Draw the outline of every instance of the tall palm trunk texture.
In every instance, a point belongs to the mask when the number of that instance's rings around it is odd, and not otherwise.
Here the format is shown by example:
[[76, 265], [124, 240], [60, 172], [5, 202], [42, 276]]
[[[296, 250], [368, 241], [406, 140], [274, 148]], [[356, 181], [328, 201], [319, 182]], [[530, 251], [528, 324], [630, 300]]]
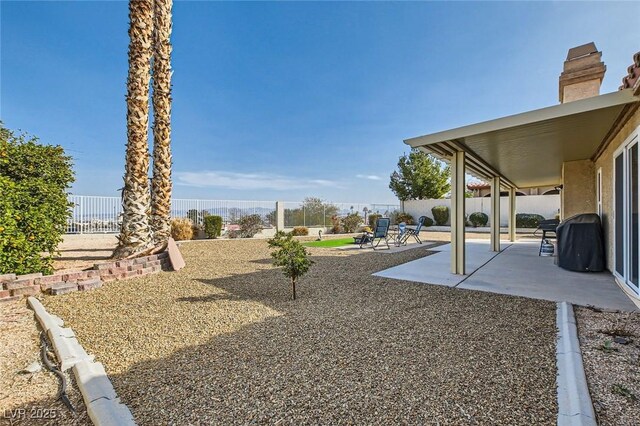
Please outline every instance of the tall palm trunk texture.
[[112, 257], [119, 258], [126, 257], [142, 251], [150, 247], [152, 242], [148, 216], [150, 204], [148, 171], [149, 167], [148, 134], [150, 65], [153, 30], [153, 0], [130, 0], [129, 5], [129, 16], [130, 20], [129, 31], [130, 42], [128, 55], [129, 61], [129, 70], [127, 82], [127, 140], [123, 196], [123, 218], [117, 246]]
[[170, 234], [170, 217], [172, 186], [171, 175], [172, 159], [170, 146], [171, 140], [171, 57], [172, 47], [170, 41], [172, 26], [172, 0], [155, 0], [154, 5], [153, 69], [153, 109], [154, 115], [153, 134], [154, 138], [153, 151], [153, 171], [151, 187], [151, 227], [155, 244], [162, 244], [168, 241]]

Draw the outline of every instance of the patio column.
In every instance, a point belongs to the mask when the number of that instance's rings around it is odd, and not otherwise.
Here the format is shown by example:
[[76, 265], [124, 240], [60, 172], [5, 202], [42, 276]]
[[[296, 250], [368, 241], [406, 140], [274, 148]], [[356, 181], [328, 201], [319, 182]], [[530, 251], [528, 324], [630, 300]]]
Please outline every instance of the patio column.
[[495, 252], [500, 252], [500, 178], [495, 176], [491, 179], [491, 219], [490, 217], [491, 225], [491, 250]]
[[516, 188], [509, 188], [509, 208], [508, 225], [509, 239], [512, 243], [516, 241]]
[[451, 163], [451, 273], [465, 275], [465, 154], [462, 150], [452, 154]]

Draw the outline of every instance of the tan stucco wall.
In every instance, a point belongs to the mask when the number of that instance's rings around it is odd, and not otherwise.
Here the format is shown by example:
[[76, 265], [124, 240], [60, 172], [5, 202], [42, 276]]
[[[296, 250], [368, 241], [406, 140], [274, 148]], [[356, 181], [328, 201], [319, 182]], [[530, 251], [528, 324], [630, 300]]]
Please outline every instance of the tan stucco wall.
[[563, 184], [561, 208], [561, 217], [563, 220], [577, 214], [589, 213], [593, 213], [597, 212], [596, 199], [595, 170], [595, 164], [590, 160], [579, 160], [577, 161], [564, 162], [562, 170]]
[[602, 168], [602, 203], [603, 215], [602, 219], [604, 230], [605, 242], [605, 246], [607, 250], [607, 267], [611, 272], [613, 269], [613, 256], [614, 252], [613, 243], [613, 211], [614, 207], [613, 176], [613, 154], [640, 124], [640, 110], [639, 108], [631, 118], [617, 134], [599, 158], [596, 159], [595, 166], [596, 170]]

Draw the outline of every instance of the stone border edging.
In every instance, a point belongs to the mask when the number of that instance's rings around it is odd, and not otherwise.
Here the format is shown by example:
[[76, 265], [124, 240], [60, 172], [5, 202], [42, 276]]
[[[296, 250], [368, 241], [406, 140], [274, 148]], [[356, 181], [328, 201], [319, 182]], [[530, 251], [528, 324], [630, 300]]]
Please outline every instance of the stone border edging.
[[88, 355], [70, 328], [63, 328], [64, 323], [62, 319], [54, 315], [49, 314], [39, 300], [33, 297], [29, 297], [28, 302], [40, 324], [52, 343], [54, 351], [63, 371], [73, 368], [74, 375], [87, 409], [90, 418], [94, 424], [99, 426], [136, 425], [133, 417], [127, 406], [120, 401], [101, 363], [95, 362], [93, 355]]
[[558, 336], [556, 352], [557, 362], [557, 390], [558, 412], [557, 425], [562, 426], [576, 426], [580, 425], [589, 426], [596, 426], [597, 422], [590, 395], [584, 370], [581, 352], [578, 337], [575, 317], [572, 305], [567, 302], [557, 302], [557, 320]]

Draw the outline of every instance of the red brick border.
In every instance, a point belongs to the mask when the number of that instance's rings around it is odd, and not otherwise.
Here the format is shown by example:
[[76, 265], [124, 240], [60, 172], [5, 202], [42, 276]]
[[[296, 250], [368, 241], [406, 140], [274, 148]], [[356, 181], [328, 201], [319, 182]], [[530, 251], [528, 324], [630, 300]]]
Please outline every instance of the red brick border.
[[110, 263], [95, 264], [93, 268], [80, 271], [60, 271], [52, 275], [44, 276], [40, 273], [23, 275], [9, 274], [0, 275], [0, 303], [19, 299], [23, 296], [35, 295], [41, 292], [53, 295], [70, 293], [76, 291], [84, 291], [101, 287], [103, 283], [118, 280], [136, 277], [171, 269], [168, 252], [132, 259], [115, 261]]

